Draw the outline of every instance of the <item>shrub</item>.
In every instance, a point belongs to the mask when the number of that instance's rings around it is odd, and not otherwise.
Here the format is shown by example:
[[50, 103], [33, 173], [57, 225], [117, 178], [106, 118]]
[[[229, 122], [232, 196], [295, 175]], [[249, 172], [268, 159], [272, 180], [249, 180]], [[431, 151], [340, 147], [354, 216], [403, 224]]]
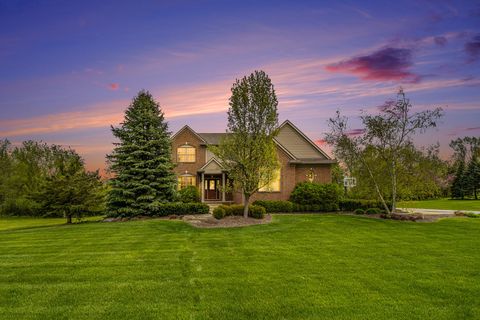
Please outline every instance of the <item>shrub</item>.
[[172, 203], [154, 203], [149, 206], [150, 211], [146, 215], [153, 216], [162, 216], [175, 215], [198, 214], [205, 214], [209, 213], [209, 208], [207, 204], [201, 203], [189, 203], [176, 202]]
[[[375, 200], [355, 199], [344, 199], [339, 201], [340, 210], [345, 211], [353, 211], [356, 209], [363, 209], [365, 210], [369, 208], [383, 208], [383, 204], [379, 201]], [[387, 205], [391, 207], [391, 204], [387, 202]]]
[[359, 215], [365, 214], [365, 210], [360, 208], [358, 208], [354, 210], [355, 215], [356, 214], [361, 214]]
[[214, 218], [218, 219], [219, 220], [225, 217], [226, 213], [225, 209], [222, 207], [217, 207], [213, 210], [213, 214]]
[[378, 208], [369, 208], [365, 210], [365, 213], [369, 215], [376, 214], [381, 214], [382, 212], [383, 211]]
[[178, 200], [181, 202], [185, 203], [200, 202], [200, 194], [198, 188], [194, 186], [188, 186], [178, 191]]
[[272, 201], [258, 200], [253, 203], [253, 205], [255, 205], [260, 206], [265, 208], [266, 212], [271, 213], [287, 212], [291, 212], [295, 211], [296, 207], [297, 206], [293, 203], [289, 201]]
[[[242, 205], [233, 205], [225, 206], [227, 205], [222, 205], [217, 208], [221, 208], [225, 210], [225, 216], [243, 216], [243, 210], [244, 206]], [[250, 205], [249, 208], [249, 217], [260, 219], [264, 217], [266, 213], [266, 211], [264, 207], [256, 205]]]
[[339, 202], [342, 192], [341, 188], [336, 184], [320, 184], [307, 182], [303, 182], [296, 185], [290, 196], [290, 200], [297, 204], [311, 206], [313, 207], [306, 207], [304, 211], [335, 211], [339, 209]]
[[11, 216], [41, 216], [42, 214], [41, 209], [41, 205], [34, 201], [26, 198], [19, 198], [15, 199], [8, 199], [3, 202], [0, 206], [0, 215]]
[[455, 211], [455, 213], [454, 211], [455, 216], [463, 216], [473, 218], [480, 218], [480, 214], [476, 214], [472, 212]]

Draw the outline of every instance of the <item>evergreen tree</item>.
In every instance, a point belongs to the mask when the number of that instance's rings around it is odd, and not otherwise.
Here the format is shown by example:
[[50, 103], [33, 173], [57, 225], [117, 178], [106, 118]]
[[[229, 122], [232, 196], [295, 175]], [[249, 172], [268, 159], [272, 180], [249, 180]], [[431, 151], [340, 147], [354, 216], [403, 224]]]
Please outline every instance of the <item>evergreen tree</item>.
[[464, 198], [466, 194], [466, 188], [467, 184], [465, 170], [465, 164], [463, 161], [459, 161], [456, 172], [455, 177], [452, 183], [451, 190], [451, 194], [452, 198], [457, 198], [464, 199]]
[[174, 201], [176, 180], [172, 170], [174, 166], [171, 158], [171, 149], [170, 132], [159, 105], [148, 91], [140, 91], [125, 112], [125, 119], [119, 128], [112, 127], [113, 134], [118, 140], [112, 153], [108, 157], [110, 171], [115, 175], [110, 181], [111, 187], [108, 194], [107, 207], [111, 216], [132, 216], [146, 214], [154, 204]]
[[468, 165], [467, 170], [465, 175], [466, 189], [467, 189], [469, 194], [473, 194], [475, 199], [478, 199], [478, 193], [477, 195], [478, 190], [480, 187], [480, 163], [477, 158], [476, 154], [473, 154]]

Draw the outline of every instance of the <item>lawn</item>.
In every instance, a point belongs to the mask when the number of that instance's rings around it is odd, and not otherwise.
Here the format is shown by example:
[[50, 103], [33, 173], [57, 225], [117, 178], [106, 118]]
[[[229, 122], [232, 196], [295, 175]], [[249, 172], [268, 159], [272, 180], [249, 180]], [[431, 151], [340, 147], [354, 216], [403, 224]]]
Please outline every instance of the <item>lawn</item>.
[[[45, 219], [45, 228], [16, 218], [12, 228], [0, 230], [0, 319], [303, 319], [480, 319], [480, 263], [480, 219], [458, 218], [441, 220], [435, 223], [418, 223], [380, 220], [354, 216], [318, 215], [275, 215], [271, 224], [232, 229], [196, 229], [180, 221], [152, 220], [117, 223], [87, 223], [76, 225], [53, 225]], [[0, 225], [10, 224], [9, 220], [0, 220]], [[25, 224], [26, 228], [19, 228], [20, 221]]]
[[411, 201], [403, 201], [398, 203], [398, 207], [403, 208], [415, 208], [430, 209], [453, 210], [461, 210], [480, 211], [480, 200], [462, 200], [440, 199], [433, 200]]

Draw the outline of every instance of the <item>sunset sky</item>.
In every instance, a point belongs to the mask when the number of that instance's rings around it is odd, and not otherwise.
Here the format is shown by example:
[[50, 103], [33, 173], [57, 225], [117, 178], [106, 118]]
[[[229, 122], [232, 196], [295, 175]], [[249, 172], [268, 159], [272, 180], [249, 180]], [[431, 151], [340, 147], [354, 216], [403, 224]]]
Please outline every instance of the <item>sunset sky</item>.
[[[223, 132], [225, 128], [230, 89], [233, 81], [258, 69], [266, 71], [272, 79], [278, 96], [280, 120], [289, 119], [320, 145], [327, 128], [327, 120], [337, 109], [351, 117], [357, 117], [361, 110], [376, 112], [383, 101], [395, 98], [399, 86], [403, 87], [417, 111], [439, 106], [445, 109], [445, 115], [439, 127], [416, 139], [419, 146], [439, 142], [444, 156], [449, 156], [449, 140], [467, 135], [480, 135], [480, 1], [371, 1], [367, 2], [341, 1], [30, 1], [0, 0], [0, 138], [7, 138], [16, 144], [28, 138], [73, 147], [85, 158], [89, 169], [103, 168], [105, 155], [111, 151], [113, 138], [109, 127], [122, 121], [123, 112], [135, 94], [142, 89], [148, 89], [160, 104], [173, 132], [187, 124], [199, 132]], [[359, 129], [359, 120], [351, 119], [352, 129]]]

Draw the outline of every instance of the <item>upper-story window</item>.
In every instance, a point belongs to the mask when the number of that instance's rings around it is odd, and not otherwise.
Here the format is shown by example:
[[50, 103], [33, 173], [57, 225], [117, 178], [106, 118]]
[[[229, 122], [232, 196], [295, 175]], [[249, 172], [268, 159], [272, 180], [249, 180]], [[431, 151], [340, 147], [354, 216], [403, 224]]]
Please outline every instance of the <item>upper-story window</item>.
[[184, 145], [177, 148], [177, 161], [179, 162], [183, 162], [192, 163], [196, 161], [196, 149], [192, 146], [188, 145]]

